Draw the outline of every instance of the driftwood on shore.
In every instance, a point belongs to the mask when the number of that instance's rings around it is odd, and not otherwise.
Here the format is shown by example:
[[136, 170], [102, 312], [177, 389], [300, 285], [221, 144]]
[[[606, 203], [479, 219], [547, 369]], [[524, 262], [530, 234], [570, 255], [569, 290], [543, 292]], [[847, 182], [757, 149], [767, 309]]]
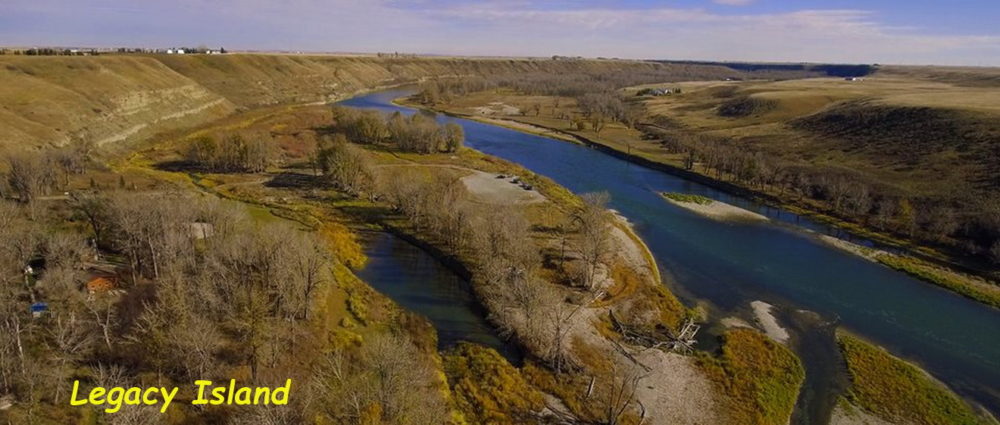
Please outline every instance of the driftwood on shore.
[[668, 330], [659, 333], [641, 332], [621, 322], [615, 315], [613, 310], [609, 311], [611, 321], [615, 331], [622, 335], [625, 341], [637, 345], [649, 348], [654, 348], [668, 351], [691, 352], [696, 342], [695, 337], [701, 326], [697, 324], [690, 318], [685, 320], [679, 333], [675, 335]]

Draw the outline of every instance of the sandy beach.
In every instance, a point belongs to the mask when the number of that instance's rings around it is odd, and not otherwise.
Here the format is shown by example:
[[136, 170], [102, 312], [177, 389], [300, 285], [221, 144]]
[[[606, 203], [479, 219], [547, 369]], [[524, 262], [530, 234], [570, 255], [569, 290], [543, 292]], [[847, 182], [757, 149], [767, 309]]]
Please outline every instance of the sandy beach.
[[762, 301], [753, 301], [751, 304], [757, 323], [761, 326], [767, 336], [774, 340], [783, 344], [786, 344], [789, 338], [789, 332], [778, 324], [777, 320], [772, 313], [773, 306]]
[[718, 220], [739, 221], [766, 221], [770, 220], [766, 216], [747, 210], [719, 201], [712, 201], [706, 204], [702, 204], [695, 202], [686, 202], [674, 200], [664, 196], [664, 199], [671, 203], [706, 217]]

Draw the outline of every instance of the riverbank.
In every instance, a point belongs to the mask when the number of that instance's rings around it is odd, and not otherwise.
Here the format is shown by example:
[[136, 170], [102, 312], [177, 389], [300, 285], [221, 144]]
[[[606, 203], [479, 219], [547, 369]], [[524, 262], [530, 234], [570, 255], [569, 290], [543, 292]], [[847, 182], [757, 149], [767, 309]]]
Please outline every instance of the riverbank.
[[[632, 147], [631, 142], [611, 141], [582, 135], [575, 132], [530, 122], [530, 118], [513, 116], [484, 118], [448, 107], [430, 108], [412, 101], [407, 98], [393, 100], [397, 104], [477, 121], [495, 123], [513, 130], [548, 137], [553, 133], [561, 135], [555, 139], [584, 145], [621, 159], [655, 170], [660, 171], [777, 208], [829, 225], [874, 242], [904, 252], [922, 265], [918, 266], [911, 262], [882, 263], [887, 266], [926, 282], [940, 286], [992, 306], [997, 306], [992, 296], [981, 296], [982, 289], [970, 292], [961, 290], [964, 285], [952, 283], [955, 279], [942, 278], [941, 276], [958, 276], [967, 275], [999, 290], [1000, 286], [981, 270], [973, 268], [931, 247], [918, 245], [889, 234], [878, 232], [838, 218], [818, 209], [813, 205], [790, 199], [782, 199], [772, 194], [748, 188], [683, 167], [680, 162], [665, 160], [657, 156]], [[930, 269], [939, 269], [940, 273], [931, 273]], [[992, 292], [991, 288], [984, 292]]]
[[941, 287], [966, 297], [996, 308], [1000, 308], [1000, 286], [977, 277], [964, 274], [928, 263], [920, 259], [902, 254], [898, 254], [875, 248], [867, 247], [827, 235], [818, 235], [819, 239], [825, 243], [841, 250], [891, 268], [920, 278], [924, 281]]
[[[838, 416], [847, 423], [871, 416], [876, 417], [875, 423], [934, 425], [997, 425], [997, 420], [984, 410], [974, 409], [954, 394], [951, 390], [918, 367], [890, 354], [882, 348], [844, 331], [838, 331], [837, 340], [846, 361], [851, 380], [846, 399], [841, 402], [848, 405], [838, 407]], [[853, 408], [862, 410], [861, 415], [851, 415]]]

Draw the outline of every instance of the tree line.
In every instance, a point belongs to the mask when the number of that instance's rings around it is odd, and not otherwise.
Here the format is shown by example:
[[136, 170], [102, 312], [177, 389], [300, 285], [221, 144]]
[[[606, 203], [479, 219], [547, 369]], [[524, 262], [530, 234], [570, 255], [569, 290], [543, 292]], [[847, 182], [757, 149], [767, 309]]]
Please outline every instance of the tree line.
[[900, 188], [885, 183], [875, 182], [857, 171], [841, 167], [806, 165], [756, 152], [715, 137], [696, 135], [670, 128], [670, 122], [661, 127], [645, 126], [645, 131], [654, 135], [667, 150], [684, 156], [684, 166], [690, 170], [699, 165], [715, 178], [747, 187], [820, 204], [833, 214], [880, 230], [931, 243], [954, 246], [961, 251], [1000, 264], [1000, 200], [995, 198], [975, 199], [963, 199], [959, 193], [953, 198], [915, 196]]
[[396, 148], [402, 151], [427, 154], [437, 152], [456, 152], [464, 145], [464, 133], [461, 126], [456, 123], [450, 122], [442, 125], [429, 116], [418, 112], [407, 117], [397, 111], [387, 116], [376, 111], [367, 111], [344, 107], [334, 107], [334, 124], [329, 129], [336, 133], [342, 133], [351, 140], [358, 143], [376, 145], [385, 145]]
[[[574, 129], [581, 131], [588, 127], [598, 134], [610, 123], [620, 123], [632, 129], [644, 114], [644, 108], [641, 102], [628, 99], [616, 89], [617, 84], [641, 84], [649, 78], [638, 75], [631, 78], [627, 76], [596, 76], [589, 74], [582, 74], [575, 76], [543, 74], [546, 78], [527, 76], [488, 79], [483, 77], [472, 77], [453, 79], [434, 80], [423, 84], [420, 91], [413, 98], [423, 104], [432, 106], [441, 103], [445, 103], [455, 98], [477, 92], [501, 88], [512, 89], [523, 95], [540, 95], [570, 97], [574, 99], [582, 115], [574, 116], [564, 112], [557, 117], [569, 121]], [[521, 114], [533, 112], [536, 116], [540, 114], [541, 108], [537, 103]], [[534, 78], [539, 78], [537, 85], [531, 83]], [[559, 108], [559, 99], [556, 99], [555, 108]]]
[[224, 136], [210, 135], [199, 136], [191, 144], [186, 155], [188, 161], [207, 170], [215, 172], [247, 172], [252, 173], [263, 172], [276, 161], [277, 152], [270, 134], [263, 132], [238, 132]]
[[35, 201], [40, 197], [48, 195], [55, 189], [67, 186], [72, 176], [83, 174], [91, 163], [90, 156], [93, 150], [92, 145], [84, 142], [68, 146], [37, 151], [16, 151], [8, 153], [4, 158], [7, 170], [0, 182], [0, 199], [5, 198], [16, 199], [21, 203], [28, 206], [29, 211], [34, 214]]

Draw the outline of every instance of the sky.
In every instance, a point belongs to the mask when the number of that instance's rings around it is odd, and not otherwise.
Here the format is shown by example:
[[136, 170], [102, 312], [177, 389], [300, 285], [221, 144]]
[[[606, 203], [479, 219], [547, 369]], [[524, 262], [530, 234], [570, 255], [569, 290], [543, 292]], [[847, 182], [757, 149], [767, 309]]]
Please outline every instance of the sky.
[[538, 1], [506, 0], [89, 0], [0, 0], [0, 46], [170, 47], [203, 45], [238, 50], [269, 50], [327, 52], [383, 52], [483, 56], [549, 56], [553, 55], [647, 59], [907, 64], [1000, 66], [1000, 0], [568, 0]]

